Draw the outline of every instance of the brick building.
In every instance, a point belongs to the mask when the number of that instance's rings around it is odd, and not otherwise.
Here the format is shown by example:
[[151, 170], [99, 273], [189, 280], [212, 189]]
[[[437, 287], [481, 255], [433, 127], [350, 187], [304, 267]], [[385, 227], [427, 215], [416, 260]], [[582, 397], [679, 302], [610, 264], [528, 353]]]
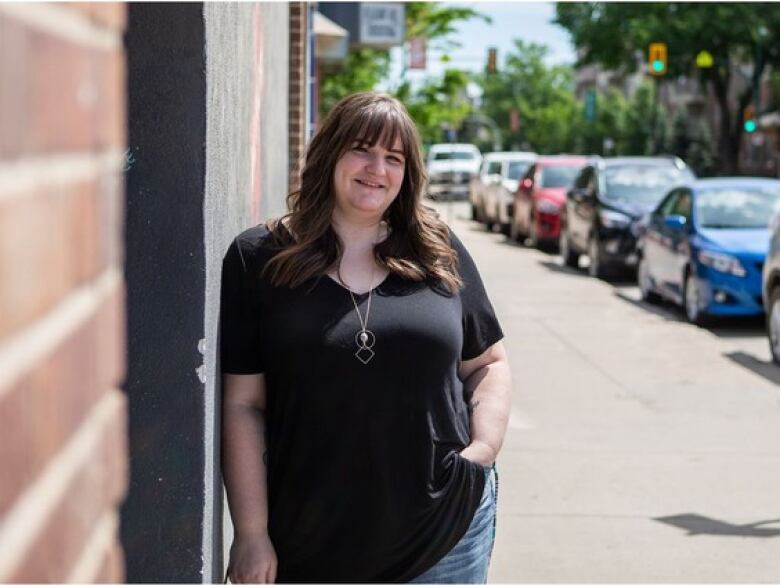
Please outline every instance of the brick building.
[[0, 4], [0, 469], [0, 581], [55, 581], [211, 582], [221, 580], [226, 529], [219, 466], [219, 396], [217, 334], [221, 257], [235, 233], [285, 209], [285, 197], [311, 126], [311, 7], [303, 3]]
[[0, 469], [0, 581], [116, 581], [124, 578], [122, 550], [118, 542], [119, 506], [127, 487], [126, 398], [119, 388], [125, 373], [124, 308], [125, 287], [122, 269], [123, 166], [125, 142], [125, 54], [122, 44], [126, 7], [108, 4], [30, 5], [0, 3]]

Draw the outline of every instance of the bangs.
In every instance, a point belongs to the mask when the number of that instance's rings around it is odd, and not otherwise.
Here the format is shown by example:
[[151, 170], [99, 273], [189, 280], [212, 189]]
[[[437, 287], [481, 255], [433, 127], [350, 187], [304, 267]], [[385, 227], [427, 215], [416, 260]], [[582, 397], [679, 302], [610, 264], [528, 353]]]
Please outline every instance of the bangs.
[[355, 142], [365, 146], [372, 147], [379, 143], [385, 149], [392, 150], [396, 142], [400, 137], [401, 147], [405, 155], [409, 158], [414, 135], [408, 127], [408, 123], [400, 113], [390, 104], [376, 104], [369, 108], [365, 108], [358, 112], [352, 120], [348, 121], [344, 130], [345, 140], [343, 150], [347, 149]]

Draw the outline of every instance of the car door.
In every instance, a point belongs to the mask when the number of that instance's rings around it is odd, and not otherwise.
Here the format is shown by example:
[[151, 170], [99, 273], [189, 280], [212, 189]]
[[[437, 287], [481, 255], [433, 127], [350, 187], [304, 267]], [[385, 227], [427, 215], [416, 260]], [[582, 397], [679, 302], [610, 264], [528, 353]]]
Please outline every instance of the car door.
[[567, 219], [570, 238], [575, 247], [582, 251], [586, 250], [593, 220], [596, 192], [596, 178], [595, 169], [591, 166], [587, 166], [581, 173], [575, 183], [574, 187], [567, 197]]
[[474, 191], [472, 197], [472, 203], [478, 208], [484, 210], [484, 197], [487, 181], [487, 169], [489, 161], [483, 159], [478, 176], [476, 177]]
[[501, 175], [501, 160], [492, 160], [488, 162], [485, 190], [485, 196], [484, 207], [486, 215], [490, 222], [494, 222], [498, 220], [498, 211], [497, 206], [499, 194], [498, 189], [500, 185]]
[[681, 290], [680, 283], [680, 278], [677, 273], [679, 261], [677, 257], [677, 251], [680, 244], [680, 239], [686, 235], [686, 231], [670, 226], [666, 221], [672, 216], [677, 215], [680, 208], [680, 201], [684, 193], [682, 189], [676, 189], [671, 192], [673, 196], [663, 208], [657, 233], [657, 261], [659, 285], [671, 298], [678, 298]]
[[671, 292], [676, 296], [683, 297], [685, 268], [689, 261], [690, 255], [690, 247], [689, 240], [692, 223], [692, 193], [687, 189], [680, 189], [675, 203], [672, 209], [672, 215], [685, 217], [685, 225], [680, 229], [670, 228], [669, 241], [668, 285]]
[[665, 223], [665, 218], [671, 215], [679, 195], [679, 190], [672, 190], [663, 200], [651, 215], [643, 241], [643, 248], [642, 252], [648, 273], [659, 289], [667, 290], [670, 272], [668, 266], [673, 261], [669, 255], [668, 228]]
[[530, 212], [533, 199], [532, 197], [533, 191], [536, 187], [535, 183], [536, 171], [537, 166], [534, 164], [529, 168], [520, 181], [515, 201], [516, 207], [514, 211], [515, 220], [523, 233], [527, 233], [529, 228], [528, 219]]

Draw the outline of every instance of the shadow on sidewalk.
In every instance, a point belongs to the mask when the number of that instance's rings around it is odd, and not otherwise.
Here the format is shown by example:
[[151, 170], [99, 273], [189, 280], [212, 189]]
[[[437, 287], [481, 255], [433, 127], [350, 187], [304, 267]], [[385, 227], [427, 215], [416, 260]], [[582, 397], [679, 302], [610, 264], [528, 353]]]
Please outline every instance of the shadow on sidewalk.
[[[682, 515], [654, 518], [656, 521], [668, 524], [687, 531], [687, 536], [708, 535], [749, 537], [766, 538], [780, 536], [780, 519], [776, 519], [747, 524], [733, 524], [695, 514], [682, 514]], [[764, 528], [763, 525], [777, 524], [778, 528]]]
[[761, 360], [750, 354], [740, 351], [735, 351], [722, 354], [737, 364], [757, 374], [776, 385], [780, 385], [780, 366], [771, 361], [767, 361]]

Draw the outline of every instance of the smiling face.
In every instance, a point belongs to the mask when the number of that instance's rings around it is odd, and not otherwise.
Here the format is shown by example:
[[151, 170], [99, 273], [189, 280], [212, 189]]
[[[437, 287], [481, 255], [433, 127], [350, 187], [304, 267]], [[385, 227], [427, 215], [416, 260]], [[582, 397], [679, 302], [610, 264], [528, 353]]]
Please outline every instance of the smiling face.
[[381, 140], [372, 146], [359, 141], [354, 142], [339, 158], [334, 169], [333, 183], [335, 195], [335, 213], [343, 217], [376, 221], [380, 220], [387, 209], [398, 195], [403, 182], [406, 164], [403, 147], [399, 137], [390, 149], [386, 148]]

